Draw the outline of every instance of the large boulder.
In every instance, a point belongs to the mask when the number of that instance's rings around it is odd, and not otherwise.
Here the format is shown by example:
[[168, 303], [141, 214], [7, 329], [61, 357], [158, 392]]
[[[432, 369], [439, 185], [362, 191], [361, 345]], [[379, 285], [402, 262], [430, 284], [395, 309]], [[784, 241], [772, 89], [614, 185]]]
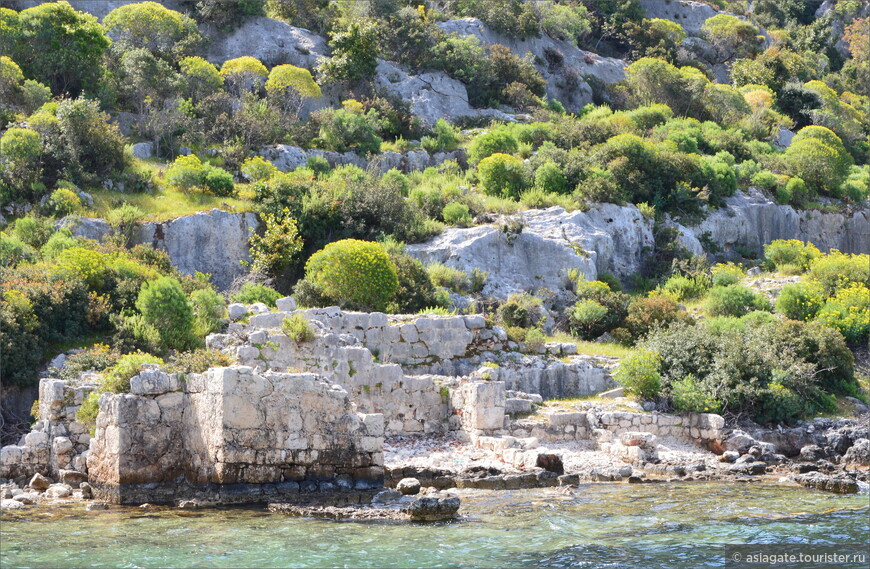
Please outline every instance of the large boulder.
[[317, 65], [318, 58], [329, 53], [328, 45], [324, 38], [308, 30], [292, 26], [283, 22], [266, 17], [253, 17], [246, 20], [243, 24], [227, 35], [215, 38], [209, 45], [205, 54], [206, 59], [219, 66], [225, 61], [243, 56], [253, 56], [269, 67], [282, 64], [290, 64], [311, 70]]
[[866, 439], [860, 439], [855, 441], [854, 445], [846, 451], [843, 459], [843, 463], [850, 467], [866, 468], [870, 467], [870, 440]]
[[498, 43], [507, 47], [517, 55], [523, 57], [528, 53], [532, 54], [536, 68], [547, 82], [547, 96], [560, 101], [570, 111], [579, 111], [584, 105], [593, 101], [593, 88], [590, 84], [590, 80], [605, 85], [616, 83], [624, 78], [625, 61], [604, 57], [580, 49], [572, 43], [551, 38], [543, 34], [539, 37], [531, 37], [520, 39], [510, 37], [492, 30], [477, 18], [464, 18], [443, 22], [438, 24], [444, 31], [462, 36], [474, 35], [485, 45]]
[[471, 107], [468, 101], [468, 94], [464, 84], [440, 71], [423, 73], [419, 75], [413, 75], [404, 66], [379, 59], [374, 80], [376, 87], [409, 104], [413, 114], [420, 118], [425, 125], [432, 126], [440, 118], [451, 120], [461, 117], [478, 116], [487, 116], [504, 120], [513, 120], [510, 116], [502, 112], [491, 109], [480, 110]]
[[595, 279], [600, 271], [608, 271], [625, 278], [641, 269], [643, 249], [654, 244], [650, 221], [643, 217], [636, 207], [599, 204], [586, 211], [567, 212], [561, 207], [528, 211], [523, 214], [522, 232], [512, 234], [493, 224], [462, 229], [451, 228], [428, 242], [409, 246], [407, 251], [425, 263], [440, 262], [467, 272], [476, 267], [490, 274], [482, 293], [493, 298], [505, 298], [511, 294], [543, 287], [556, 292], [566, 289], [568, 273], [573, 268], [589, 279]]

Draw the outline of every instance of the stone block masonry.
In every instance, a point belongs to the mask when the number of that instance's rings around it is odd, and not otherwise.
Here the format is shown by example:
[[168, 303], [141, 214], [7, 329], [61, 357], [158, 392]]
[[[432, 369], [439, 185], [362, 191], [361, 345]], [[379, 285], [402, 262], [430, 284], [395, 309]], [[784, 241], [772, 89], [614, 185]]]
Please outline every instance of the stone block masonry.
[[116, 503], [171, 502], [189, 498], [224, 503], [259, 502], [282, 496], [329, 491], [369, 490], [383, 485], [383, 415], [356, 413], [345, 389], [311, 373], [256, 373], [248, 366], [236, 366], [212, 369], [204, 375], [192, 374], [180, 383], [161, 371], [149, 370], [148, 390], [139, 394], [102, 394], [97, 426], [88, 461], [90, 480], [98, 496]]

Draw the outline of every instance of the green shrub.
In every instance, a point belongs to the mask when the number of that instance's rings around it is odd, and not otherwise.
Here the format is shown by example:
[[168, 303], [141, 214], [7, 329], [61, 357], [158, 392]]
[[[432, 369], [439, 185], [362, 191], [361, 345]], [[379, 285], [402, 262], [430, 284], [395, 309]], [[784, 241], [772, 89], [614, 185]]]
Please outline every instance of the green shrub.
[[112, 349], [108, 345], [102, 344], [96, 344], [80, 352], [72, 355], [66, 358], [63, 367], [50, 369], [52, 377], [70, 381], [77, 381], [82, 373], [88, 371], [101, 372], [115, 365], [121, 356], [118, 352]]
[[155, 280], [143, 284], [136, 302], [136, 307], [142, 315], [146, 324], [154, 327], [158, 332], [160, 339], [160, 349], [165, 351], [171, 349], [182, 350], [190, 348], [196, 343], [194, 332], [195, 319], [193, 306], [185, 294], [179, 282], [171, 277], [161, 277]]
[[462, 271], [434, 261], [426, 266], [426, 270], [434, 286], [446, 288], [460, 294], [468, 293], [470, 286], [467, 274]]
[[296, 312], [289, 316], [285, 317], [281, 326], [282, 332], [297, 343], [307, 342], [313, 340], [315, 336], [314, 331], [307, 319], [302, 313]]
[[634, 394], [645, 399], [657, 398], [661, 389], [661, 377], [659, 373], [659, 368], [661, 364], [661, 358], [656, 353], [648, 351], [639, 351], [621, 359], [618, 367], [614, 373], [614, 378], [617, 383], [624, 388], [627, 393]]
[[226, 303], [223, 296], [219, 294], [210, 288], [195, 290], [190, 296], [190, 300], [193, 307], [194, 315], [194, 333], [201, 338], [215, 331], [219, 328], [219, 320], [224, 317], [226, 310]]
[[555, 193], [560, 194], [567, 193], [569, 189], [567, 181], [560, 167], [554, 161], [546, 161], [535, 171], [535, 180], [534, 184], [536, 188], [548, 193]]
[[471, 224], [472, 218], [467, 205], [457, 202], [450, 202], [442, 209], [442, 217], [447, 224], [463, 227]]
[[276, 276], [292, 264], [296, 257], [302, 250], [303, 242], [298, 230], [296, 219], [289, 215], [289, 209], [285, 208], [279, 215], [267, 212], [261, 215], [262, 224], [264, 229], [262, 233], [253, 233], [249, 238], [250, 252], [252, 259], [252, 271], [261, 272]]
[[168, 186], [184, 191], [189, 191], [202, 186], [203, 182], [203, 166], [201, 161], [195, 154], [190, 154], [177, 157], [173, 163], [166, 171], [164, 175], [164, 180]]
[[223, 169], [205, 164], [202, 170], [202, 182], [209, 192], [217, 196], [226, 197], [234, 194], [235, 186], [232, 174]]
[[149, 354], [138, 352], [124, 355], [120, 357], [115, 364], [104, 373], [104, 378], [100, 385], [101, 390], [116, 393], [128, 393], [130, 390], [130, 379], [138, 374], [142, 365], [147, 364], [156, 364], [161, 365], [165, 362], [160, 358]]
[[798, 267], [801, 273], [806, 271], [809, 267], [813, 260], [820, 257], [821, 253], [812, 243], [795, 240], [786, 240], [778, 239], [764, 246], [765, 259], [778, 269], [780, 269], [785, 266]]
[[678, 301], [691, 300], [701, 298], [709, 287], [709, 280], [699, 276], [690, 278], [680, 275], [672, 275], [665, 283], [662, 287], [662, 290], [672, 296]]
[[111, 314], [110, 320], [115, 329], [112, 340], [113, 346], [120, 351], [125, 352], [135, 351], [150, 352], [161, 352], [161, 338], [157, 329], [146, 321], [142, 314], [123, 312], [119, 314]]
[[338, 152], [356, 151], [362, 154], [377, 154], [380, 150], [382, 140], [378, 133], [381, 127], [379, 113], [373, 109], [365, 111], [360, 103], [354, 100], [343, 101], [343, 109], [325, 109], [317, 112], [316, 117], [320, 124], [319, 137], [323, 149]]
[[770, 310], [770, 306], [763, 294], [757, 293], [742, 285], [730, 285], [726, 286], [714, 286], [709, 292], [706, 304], [706, 310], [712, 316], [729, 316], [740, 317], [752, 310]]
[[827, 254], [812, 261], [807, 275], [820, 284], [826, 296], [834, 296], [839, 289], [848, 287], [853, 283], [863, 284], [870, 287], [870, 255], [864, 254], [846, 254], [834, 249]]
[[535, 327], [528, 330], [525, 334], [523, 341], [525, 345], [525, 349], [530, 353], [538, 353], [544, 346], [547, 340], [546, 334], [540, 329]]
[[99, 411], [99, 403], [100, 393], [94, 390], [85, 397], [80, 407], [76, 412], [76, 421], [86, 428], [91, 435], [95, 435], [96, 421]]
[[22, 241], [18, 237], [5, 233], [0, 233], [0, 267], [12, 267], [23, 261], [31, 261], [36, 257], [37, 253], [34, 249]]
[[718, 413], [720, 410], [720, 404], [708, 392], [707, 394], [694, 375], [690, 374], [680, 380], [673, 382], [670, 387], [671, 395], [675, 409], [681, 411], [701, 413]]
[[106, 214], [106, 219], [112, 229], [112, 235], [115, 241], [122, 246], [127, 247], [131, 247], [136, 238], [138, 230], [139, 224], [145, 214], [141, 209], [130, 204], [125, 204], [117, 208], [112, 209]]
[[272, 177], [278, 170], [272, 163], [264, 159], [260, 156], [255, 156], [247, 159], [243, 162], [240, 171], [245, 178], [254, 182], [266, 181]]
[[602, 334], [601, 330], [606, 327], [608, 313], [608, 309], [600, 303], [594, 300], [589, 299], [580, 300], [572, 307], [569, 315], [570, 323], [570, 327], [573, 334], [585, 340], [593, 340]]
[[623, 325], [627, 333], [620, 334], [620, 340], [626, 343], [633, 344], [659, 326], [666, 327], [678, 322], [690, 323], [692, 319], [685, 311], [681, 310], [673, 299], [663, 295], [653, 295], [646, 298], [642, 297], [635, 298], [628, 306], [628, 312]]
[[420, 141], [421, 147], [431, 154], [439, 152], [448, 152], [456, 149], [461, 141], [461, 135], [458, 129], [454, 127], [443, 119], [438, 119], [435, 124], [431, 136], [422, 137]]
[[163, 368], [168, 373], [188, 374], [193, 373], [203, 373], [209, 369], [215, 367], [225, 367], [232, 364], [231, 358], [227, 355], [217, 350], [200, 348], [195, 350], [180, 352], [174, 354]]
[[92, 291], [102, 288], [106, 277], [107, 267], [105, 255], [93, 250], [80, 247], [72, 247], [62, 251], [57, 258], [56, 265], [58, 273], [68, 277], [75, 278], [85, 283]]
[[768, 170], [762, 170], [751, 176], [751, 183], [753, 185], [766, 190], [771, 191], [777, 186], [777, 175]]
[[793, 320], [808, 321], [814, 318], [824, 303], [821, 287], [811, 281], [785, 285], [776, 300], [775, 311]]
[[514, 136], [502, 130], [495, 130], [476, 137], [469, 146], [469, 162], [475, 165], [485, 158], [497, 153], [504, 154], [515, 154], [518, 150], [518, 141]]
[[54, 227], [51, 219], [38, 217], [31, 214], [15, 220], [10, 229], [10, 233], [24, 243], [35, 249], [40, 249], [48, 240], [54, 231]]
[[745, 273], [741, 267], [732, 263], [723, 264], [721, 263], [712, 267], [712, 284], [715, 286], [726, 286], [738, 284], [742, 280], [745, 275]]
[[526, 187], [525, 175], [522, 160], [507, 154], [495, 153], [481, 160], [478, 166], [478, 176], [484, 193], [489, 195], [517, 199]]
[[62, 217], [76, 213], [81, 209], [82, 205], [81, 200], [75, 192], [67, 188], [58, 188], [52, 192], [45, 205], [46, 214]]
[[231, 301], [248, 305], [256, 303], [262, 303], [272, 307], [276, 307], [276, 301], [284, 296], [273, 288], [262, 284], [250, 282], [245, 282], [238, 291], [230, 296]]
[[866, 344], [870, 330], [870, 290], [862, 284], [853, 283], [848, 287], [840, 289], [835, 296], [827, 300], [818, 313], [817, 319], [820, 323], [840, 331], [847, 341], [857, 343], [862, 341]]
[[340, 305], [382, 312], [398, 290], [398, 278], [395, 266], [380, 244], [352, 239], [345, 239], [328, 245], [310, 257], [306, 265], [306, 277], [327, 295]]
[[332, 169], [327, 159], [321, 155], [311, 155], [306, 160], [306, 167], [314, 172], [318, 175], [322, 175], [327, 173]]
[[543, 308], [542, 300], [528, 293], [512, 294], [497, 310], [497, 315], [498, 319], [504, 326], [509, 327], [531, 328], [539, 326], [542, 322], [546, 314]]

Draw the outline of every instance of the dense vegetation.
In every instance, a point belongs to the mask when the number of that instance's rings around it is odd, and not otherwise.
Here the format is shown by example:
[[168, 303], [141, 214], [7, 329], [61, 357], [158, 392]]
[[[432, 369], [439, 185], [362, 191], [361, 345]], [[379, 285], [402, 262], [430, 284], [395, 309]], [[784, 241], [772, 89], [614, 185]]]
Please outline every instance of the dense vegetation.
[[[847, 344], [867, 343], [868, 328], [867, 256], [823, 255], [809, 244], [773, 243], [759, 262], [748, 252], [723, 265], [690, 258], [663, 223], [666, 214], [691, 224], [742, 187], [756, 186], [780, 203], [802, 208], [840, 208], [867, 201], [870, 184], [868, 20], [860, 2], [843, 1], [817, 19], [813, 2], [735, 1], [711, 2], [742, 17], [720, 14], [703, 24], [704, 54], [691, 48], [680, 25], [646, 17], [636, 0], [606, 2], [497, 0], [339, 2], [327, 0], [199, 0], [180, 3], [184, 14], [150, 1], [122, 6], [99, 21], [59, 1], [17, 12], [0, 7], [0, 204], [7, 225], [0, 236], [2, 382], [29, 384], [44, 361], [62, 346], [112, 340], [96, 357], [107, 370], [121, 354], [144, 352], [198, 366], [212, 358], [201, 351], [204, 335], [219, 329], [227, 300], [268, 303], [292, 291], [300, 303], [403, 312], [488, 309], [515, 341], [535, 345], [554, 332], [644, 347], [626, 384], [643, 396], [662, 398], [679, 409], [745, 411], [762, 420], [785, 420], [830, 408], [830, 394], [857, 394]], [[519, 223], [510, 216], [524, 209], [559, 205], [574, 210], [601, 201], [633, 203], [655, 220], [656, 244], [642, 272], [626, 283], [575, 279], [572, 302], [557, 304], [544, 290], [513, 297], [496, 309], [479, 296], [488, 276], [437, 265], [425, 266], [404, 252], [404, 243], [422, 241], [450, 225], [468, 226], [501, 213], [507, 234]], [[264, 229], [252, 238], [251, 281], [225, 295], [214, 290], [206, 275], [181, 277], [163, 253], [134, 243], [136, 225], [149, 216], [163, 217], [214, 205], [251, 209], [260, 214]], [[438, 23], [470, 15], [510, 39], [547, 35], [592, 52], [626, 59], [626, 80], [608, 87], [563, 65], [557, 52], [546, 65], [569, 86], [588, 81], [596, 102], [569, 114], [560, 101], [548, 99], [538, 62], [503, 46], [445, 32]], [[471, 105], [524, 113], [520, 122], [444, 121], [426, 127], [403, 101], [392, 100], [373, 86], [378, 57], [404, 64], [413, 72], [442, 71], [466, 85]], [[246, 18], [267, 15], [327, 36], [332, 52], [313, 69], [263, 63], [248, 55], [214, 65], [202, 57], [210, 35], [229, 32]], [[460, 152], [437, 167], [410, 173], [338, 166], [317, 155], [292, 172], [282, 172], [260, 155], [263, 147], [277, 143], [366, 156], [373, 165], [384, 151]], [[774, 301], [742, 284], [745, 266], [760, 262], [769, 270], [804, 275]], [[63, 216], [106, 216], [114, 232], [103, 244], [76, 237], [54, 223]], [[152, 141], [154, 158], [133, 158], [130, 143]], [[774, 144], [783, 128], [797, 133], [786, 151]], [[343, 104], [309, 111], [325, 92]], [[672, 355], [688, 348], [699, 356], [691, 365]], [[774, 348], [746, 356], [736, 346]], [[456, 304], [456, 295], [477, 297], [471, 304]], [[726, 69], [731, 83], [714, 81]], [[367, 287], [353, 286], [364, 273]]]

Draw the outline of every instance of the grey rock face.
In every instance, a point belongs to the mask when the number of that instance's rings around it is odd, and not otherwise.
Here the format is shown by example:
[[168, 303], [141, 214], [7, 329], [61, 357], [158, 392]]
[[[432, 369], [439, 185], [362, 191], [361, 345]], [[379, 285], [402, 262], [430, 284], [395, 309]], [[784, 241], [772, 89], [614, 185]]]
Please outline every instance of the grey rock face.
[[566, 288], [568, 271], [575, 268], [589, 279], [595, 279], [599, 271], [608, 271], [625, 278], [640, 269], [642, 249], [653, 246], [651, 224], [635, 207], [610, 204], [598, 204], [586, 212], [576, 211], [570, 213], [559, 207], [525, 212], [523, 232], [511, 237], [495, 226], [479, 226], [465, 229], [451, 228], [426, 243], [408, 246], [407, 251], [425, 263], [437, 261], [467, 272], [476, 267], [490, 274], [483, 293], [494, 298], [504, 298], [513, 293], [544, 287], [557, 292]]
[[242, 25], [227, 36], [217, 38], [208, 48], [204, 58], [219, 66], [226, 60], [244, 56], [253, 56], [269, 67], [281, 64], [290, 64], [311, 70], [316, 66], [318, 58], [329, 53], [328, 45], [324, 38], [308, 30], [292, 26], [280, 21], [265, 17], [253, 17], [245, 21]]
[[737, 192], [726, 200], [726, 206], [715, 210], [697, 226], [689, 228], [678, 226], [683, 235], [683, 244], [692, 252], [703, 252], [699, 238], [708, 233], [709, 239], [727, 251], [739, 246], [747, 247], [759, 253], [764, 245], [776, 239], [796, 239], [813, 242], [822, 252], [835, 248], [848, 253], [870, 253], [870, 208], [853, 208], [842, 213], [807, 210], [798, 211], [790, 206], [778, 205], [755, 188], [751, 188], [746, 192]]
[[437, 24], [445, 31], [463, 36], [474, 35], [485, 45], [497, 43], [504, 45], [520, 57], [524, 57], [529, 52], [534, 58], [536, 67], [547, 82], [547, 96], [560, 101], [569, 111], [577, 111], [592, 100], [593, 91], [589, 82], [591, 78], [606, 85], [621, 81], [624, 77], [625, 61], [603, 57], [582, 50], [572, 43], [551, 38], [545, 35], [520, 39], [511, 38], [490, 29], [476, 18], [463, 18]]
[[705, 21], [719, 12], [709, 5], [693, 1], [681, 0], [673, 1], [651, 0], [640, 0], [640, 4], [644, 9], [649, 19], [658, 18], [672, 21], [680, 24], [689, 35], [697, 35], [701, 34], [701, 28]]
[[135, 158], [144, 159], [152, 158], [154, 155], [154, 144], [151, 142], [140, 142], [132, 145], [132, 153]]

